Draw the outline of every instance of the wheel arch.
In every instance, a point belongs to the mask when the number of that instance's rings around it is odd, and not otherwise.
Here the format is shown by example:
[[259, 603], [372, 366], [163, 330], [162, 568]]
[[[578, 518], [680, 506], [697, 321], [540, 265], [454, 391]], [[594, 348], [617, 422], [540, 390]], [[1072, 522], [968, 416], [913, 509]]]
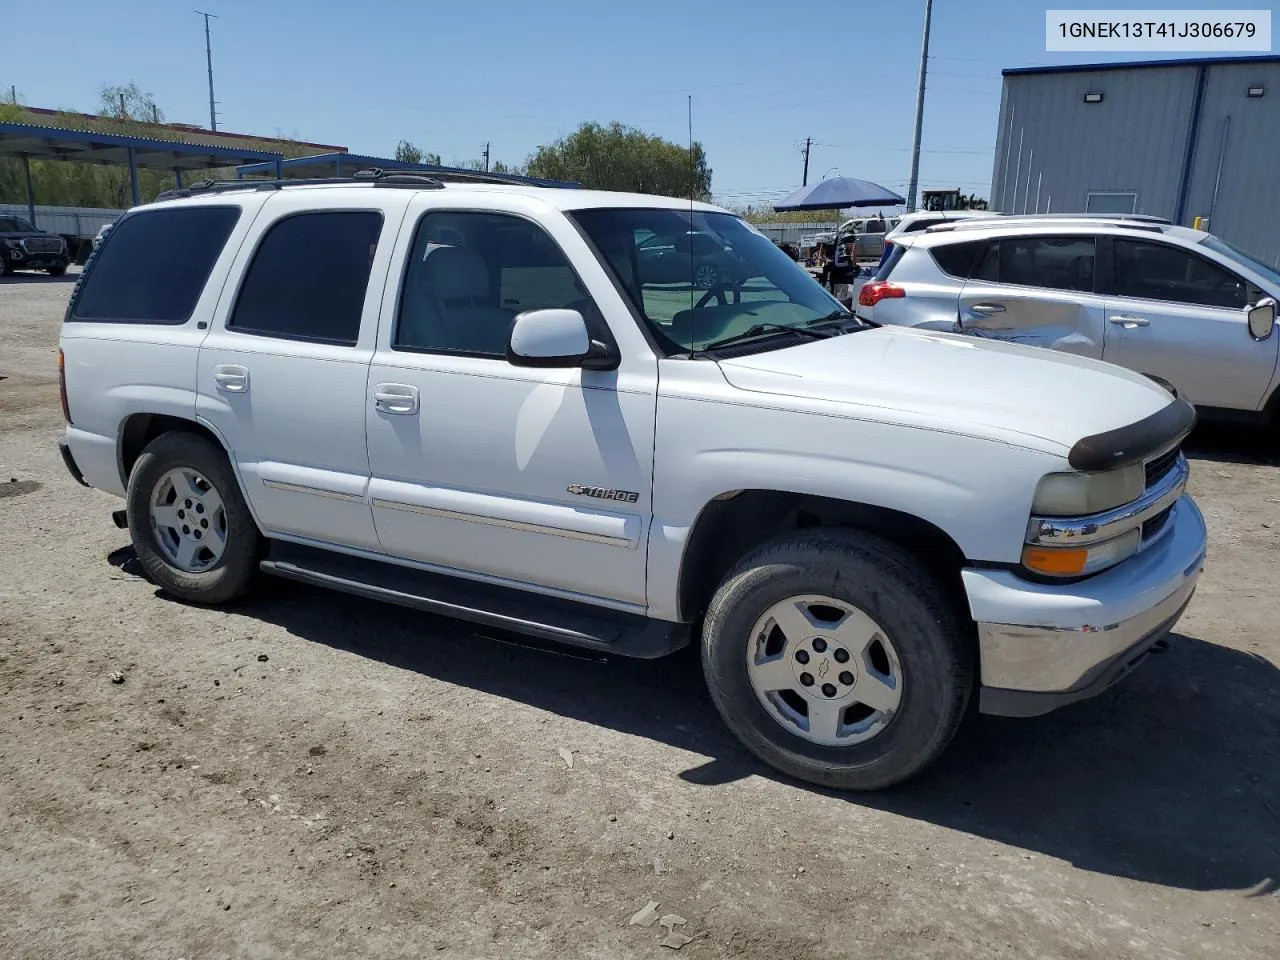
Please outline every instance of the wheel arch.
[[676, 594], [680, 619], [687, 622], [699, 618], [724, 576], [742, 556], [760, 545], [790, 532], [824, 527], [867, 531], [897, 544], [915, 555], [961, 603], [965, 603], [960, 571], [966, 560], [962, 549], [953, 537], [930, 521], [902, 511], [873, 504], [801, 493], [764, 489], [744, 489], [722, 493], [703, 506], [691, 528], [681, 555]]

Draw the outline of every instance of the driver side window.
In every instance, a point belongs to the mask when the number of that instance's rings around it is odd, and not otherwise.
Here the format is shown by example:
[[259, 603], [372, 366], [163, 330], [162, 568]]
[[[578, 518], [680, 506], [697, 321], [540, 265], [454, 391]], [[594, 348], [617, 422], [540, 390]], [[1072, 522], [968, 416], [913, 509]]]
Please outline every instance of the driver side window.
[[1118, 239], [1114, 241], [1115, 273], [1115, 295], [1220, 308], [1242, 308], [1251, 302], [1252, 285], [1219, 265], [1185, 250], [1163, 244]]

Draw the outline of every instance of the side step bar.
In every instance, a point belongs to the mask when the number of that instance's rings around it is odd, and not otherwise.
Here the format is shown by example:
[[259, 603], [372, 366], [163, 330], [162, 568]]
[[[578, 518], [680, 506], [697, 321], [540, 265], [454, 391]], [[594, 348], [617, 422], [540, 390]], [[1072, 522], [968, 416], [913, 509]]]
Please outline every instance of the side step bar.
[[260, 567], [263, 572], [284, 578], [559, 643], [628, 657], [648, 659], [664, 656], [690, 643], [691, 625], [671, 623], [556, 598], [413, 569], [389, 563], [275, 541]]

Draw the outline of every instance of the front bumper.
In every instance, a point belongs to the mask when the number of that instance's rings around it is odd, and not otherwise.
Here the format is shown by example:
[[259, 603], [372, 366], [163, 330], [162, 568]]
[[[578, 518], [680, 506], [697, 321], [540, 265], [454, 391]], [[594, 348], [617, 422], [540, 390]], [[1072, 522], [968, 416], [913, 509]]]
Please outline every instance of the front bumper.
[[971, 610], [978, 627], [982, 685], [979, 704], [981, 712], [1013, 716], [1034, 716], [1100, 693], [1128, 673], [1172, 628], [1191, 599], [1205, 559], [1206, 533], [1203, 519], [1192, 497], [1184, 495], [1177, 501], [1166, 534], [1148, 548], [1110, 570], [1078, 583], [1063, 585], [1031, 583], [1007, 571], [966, 569], [963, 574]]

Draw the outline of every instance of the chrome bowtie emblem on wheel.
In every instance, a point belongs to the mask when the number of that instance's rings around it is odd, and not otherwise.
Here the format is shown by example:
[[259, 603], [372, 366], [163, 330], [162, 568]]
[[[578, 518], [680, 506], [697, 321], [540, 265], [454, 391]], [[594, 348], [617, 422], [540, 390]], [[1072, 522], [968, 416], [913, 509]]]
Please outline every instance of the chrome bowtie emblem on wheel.
[[830, 668], [830, 660], [824, 657], [817, 671], [818, 675], [820, 679], [825, 679], [826, 676]]

